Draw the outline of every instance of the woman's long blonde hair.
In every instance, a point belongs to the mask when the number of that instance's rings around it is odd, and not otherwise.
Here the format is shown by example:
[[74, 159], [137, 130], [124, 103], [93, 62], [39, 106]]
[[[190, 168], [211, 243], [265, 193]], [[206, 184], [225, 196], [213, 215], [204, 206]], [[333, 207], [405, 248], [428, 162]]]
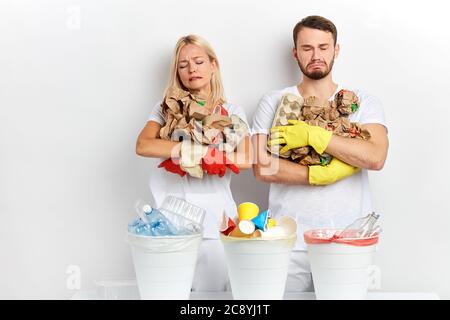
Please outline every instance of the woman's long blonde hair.
[[174, 87], [188, 91], [189, 91], [182, 83], [179, 78], [178, 71], [178, 67], [179, 53], [184, 46], [188, 44], [192, 44], [204, 49], [209, 58], [210, 62], [215, 62], [216, 66], [216, 70], [212, 75], [210, 84], [211, 86], [211, 92], [206, 102], [207, 105], [214, 107], [225, 102], [224, 90], [221, 78], [219, 62], [213, 49], [207, 41], [199, 36], [191, 34], [180, 38], [177, 43], [174, 50], [171, 63], [169, 81], [164, 94], [166, 97], [169, 88]]

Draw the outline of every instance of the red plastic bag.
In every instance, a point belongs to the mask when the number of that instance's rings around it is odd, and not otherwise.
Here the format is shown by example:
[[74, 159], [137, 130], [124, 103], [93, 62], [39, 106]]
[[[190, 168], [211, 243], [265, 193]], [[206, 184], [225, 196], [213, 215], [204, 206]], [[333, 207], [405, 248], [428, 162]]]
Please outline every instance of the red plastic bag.
[[340, 230], [332, 229], [315, 229], [304, 232], [304, 239], [305, 243], [310, 244], [315, 244], [338, 243], [351, 245], [356, 246], [369, 246], [378, 243], [379, 239], [379, 235], [377, 234], [369, 237], [359, 238], [349, 238], [339, 237]]

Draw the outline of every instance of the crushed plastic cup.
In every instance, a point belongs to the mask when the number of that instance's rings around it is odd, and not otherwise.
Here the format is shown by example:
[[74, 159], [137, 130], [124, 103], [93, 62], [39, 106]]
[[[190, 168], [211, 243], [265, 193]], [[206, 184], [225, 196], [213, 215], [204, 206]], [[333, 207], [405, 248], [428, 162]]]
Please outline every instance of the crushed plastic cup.
[[253, 237], [255, 232], [253, 233], [243, 233], [239, 227], [235, 227], [228, 235], [231, 237], [248, 238]]
[[236, 224], [234, 220], [227, 216], [225, 212], [223, 214], [222, 222], [220, 228], [220, 232], [225, 235], [227, 235], [231, 233], [236, 227]]
[[304, 238], [307, 245], [308, 254], [313, 278], [316, 297], [319, 300], [361, 300], [366, 299], [368, 290], [373, 288], [372, 284], [379, 281], [380, 274], [378, 267], [373, 265], [373, 259], [378, 241], [378, 235], [364, 238], [338, 238], [339, 230], [329, 229], [317, 229], [304, 232]]
[[240, 238], [221, 235], [220, 238], [224, 248], [227, 263], [233, 298], [241, 300], [258, 300], [262, 299], [273, 300], [282, 300], [284, 294], [290, 258], [290, 254], [294, 246], [296, 239], [295, 233], [292, 235], [281, 239], [269, 240], [261, 238]]
[[256, 217], [251, 220], [254, 224], [257, 229], [264, 231], [266, 231], [267, 227], [268, 219], [268, 210], [258, 214]]
[[127, 237], [127, 241], [130, 246], [136, 275], [137, 283], [141, 299], [148, 300], [184, 300], [189, 299], [200, 244], [202, 240], [202, 233], [189, 235], [157, 237], [159, 236], [144, 236], [138, 235], [128, 232]]
[[268, 218], [267, 224], [267, 228], [271, 228], [277, 225], [277, 221], [273, 218]]
[[238, 209], [238, 216], [239, 220], [251, 220], [257, 216], [259, 212], [259, 208], [255, 203], [249, 202], [244, 202], [239, 205], [237, 211]]
[[248, 220], [241, 220], [238, 225], [239, 230], [243, 233], [248, 235], [252, 234], [255, 230], [255, 225], [252, 221]]
[[283, 229], [286, 235], [288, 235], [296, 233], [297, 228], [297, 224], [294, 218], [293, 218], [289, 216], [283, 216], [279, 218], [278, 226], [279, 226]]

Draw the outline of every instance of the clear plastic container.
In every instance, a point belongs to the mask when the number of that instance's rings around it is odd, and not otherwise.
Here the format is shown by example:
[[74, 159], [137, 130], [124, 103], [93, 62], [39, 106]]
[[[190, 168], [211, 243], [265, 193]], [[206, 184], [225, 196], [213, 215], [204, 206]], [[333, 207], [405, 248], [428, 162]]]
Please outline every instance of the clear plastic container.
[[[169, 212], [177, 214], [202, 226], [205, 215], [205, 209], [199, 207], [189, 203], [182, 199], [169, 195], [164, 200], [162, 205], [160, 209], [163, 213]], [[175, 219], [177, 217], [172, 217]], [[181, 224], [185, 223], [183, 221]]]

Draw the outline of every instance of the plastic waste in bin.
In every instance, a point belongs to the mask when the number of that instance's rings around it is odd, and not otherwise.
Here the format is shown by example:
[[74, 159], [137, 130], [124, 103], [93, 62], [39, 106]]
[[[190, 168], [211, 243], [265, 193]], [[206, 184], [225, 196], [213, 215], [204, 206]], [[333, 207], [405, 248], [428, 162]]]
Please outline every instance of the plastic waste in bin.
[[261, 238], [249, 238], [245, 239], [233, 237], [229, 237], [221, 235], [221, 239], [225, 251], [233, 298], [241, 300], [257, 300], [261, 299], [274, 300], [281, 300], [284, 294], [290, 257], [291, 252], [296, 240], [295, 236], [287, 239], [269, 240]]
[[316, 298], [320, 300], [341, 300], [345, 299], [354, 300], [366, 299], [368, 289], [371, 277], [379, 277], [379, 268], [373, 265], [373, 258], [378, 240], [378, 234], [362, 238], [341, 238], [335, 235], [341, 234], [340, 230], [326, 229], [307, 230], [304, 234], [304, 237], [307, 247], [314, 285]]
[[220, 239], [224, 247], [228, 269], [233, 298], [243, 300], [257, 300], [261, 299], [276, 300], [282, 299], [284, 294], [290, 259], [290, 254], [296, 242], [296, 225], [295, 220], [289, 217], [282, 217], [278, 225], [271, 228], [267, 228], [267, 212], [263, 212], [264, 216], [256, 220], [256, 226], [261, 227], [250, 234], [247, 234], [238, 228], [244, 222], [248, 224], [253, 222], [249, 220], [241, 220], [238, 225], [235, 223], [230, 223], [230, 219], [225, 216]]
[[[199, 248], [202, 238], [202, 228], [201, 224], [206, 211], [183, 200], [170, 196], [157, 213], [158, 221], [144, 218], [138, 224], [151, 224], [155, 221], [159, 223], [154, 227], [140, 229], [129, 226], [129, 231], [126, 239], [130, 246], [136, 275], [137, 283], [141, 299], [189, 299]], [[141, 230], [154, 230], [158, 231], [151, 236], [144, 233], [136, 234]], [[162, 233], [161, 225], [167, 231], [169, 225], [170, 233]]]
[[135, 235], [129, 232], [127, 239], [131, 247], [133, 261], [135, 269], [137, 281], [141, 299], [152, 300], [165, 299], [176, 299], [178, 300], [189, 299], [198, 253], [198, 249], [202, 239], [202, 234], [178, 236], [155, 237]]

